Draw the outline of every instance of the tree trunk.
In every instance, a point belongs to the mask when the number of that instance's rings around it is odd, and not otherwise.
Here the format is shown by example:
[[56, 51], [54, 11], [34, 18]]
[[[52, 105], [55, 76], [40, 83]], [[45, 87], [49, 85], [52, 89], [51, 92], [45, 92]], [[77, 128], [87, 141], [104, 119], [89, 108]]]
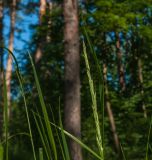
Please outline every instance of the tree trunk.
[[120, 91], [123, 92], [126, 90], [125, 77], [124, 68], [122, 62], [122, 55], [120, 47], [120, 38], [118, 33], [116, 33], [116, 48], [117, 52], [116, 50], [117, 54], [117, 59], [118, 69], [119, 79], [120, 87]]
[[[9, 54], [7, 62], [6, 75], [6, 79], [7, 91], [8, 107], [8, 116], [10, 119], [11, 113], [11, 85], [12, 69], [12, 56]], [[13, 48], [14, 36], [15, 23], [16, 11], [16, 0], [13, 0], [11, 6], [11, 12], [10, 19], [11, 17], [10, 32], [9, 41], [9, 45], [8, 47], [11, 52], [13, 52]]]
[[104, 80], [105, 96], [105, 104], [107, 111], [111, 127], [111, 129], [113, 136], [115, 147], [117, 152], [119, 153], [120, 151], [120, 145], [118, 135], [116, 131], [116, 127], [114, 117], [112, 110], [110, 101], [109, 100], [109, 94], [107, 82], [107, 68], [106, 64], [103, 64], [103, 74]]
[[[0, 138], [2, 138], [2, 131], [3, 125], [2, 127], [3, 123], [3, 92], [2, 94], [3, 86], [3, 50], [4, 49], [0, 48]], [[0, 45], [3, 45], [3, 0], [0, 0]]]
[[[46, 3], [47, 5], [46, 0], [40, 0], [40, 4], [39, 15], [39, 25], [43, 24], [42, 23], [42, 19], [46, 12]], [[41, 40], [39, 40], [38, 45], [35, 56], [35, 62], [38, 63], [42, 57], [42, 49]]]
[[146, 106], [145, 105], [143, 97], [144, 95], [143, 83], [143, 79], [142, 68], [142, 63], [140, 58], [138, 58], [138, 76], [140, 84], [140, 88], [142, 99], [142, 103], [141, 101], [142, 105], [142, 108], [144, 112], [144, 117], [147, 118]]
[[[78, 1], [76, 0], [64, 0], [64, 7], [63, 5], [64, 11], [64, 19], [65, 23], [64, 28], [64, 36], [65, 48], [64, 52], [65, 64], [65, 87], [64, 116], [64, 120], [65, 130], [66, 130], [73, 135], [78, 138], [81, 138], [81, 117], [80, 96], [80, 67], [80, 63], [79, 42], [79, 31], [78, 27], [79, 23], [78, 16]], [[75, 142], [76, 141], [70, 140], [69, 141], [69, 147], [71, 154], [71, 156], [72, 160], [82, 160], [82, 154], [80, 145]]]

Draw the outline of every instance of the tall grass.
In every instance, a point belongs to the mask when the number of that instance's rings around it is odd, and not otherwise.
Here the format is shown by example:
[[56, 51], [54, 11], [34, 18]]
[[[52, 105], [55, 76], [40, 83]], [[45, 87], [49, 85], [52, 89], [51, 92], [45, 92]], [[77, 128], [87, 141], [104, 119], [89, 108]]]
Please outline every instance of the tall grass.
[[45, 123], [45, 126], [47, 130], [48, 139], [52, 147], [53, 152], [54, 156], [54, 160], [57, 160], [58, 159], [57, 156], [58, 158], [57, 153], [56, 146], [52, 130], [51, 126], [49, 122], [49, 119], [45, 103], [42, 92], [39, 82], [35, 67], [32, 59], [31, 55], [29, 54], [30, 61], [32, 65], [33, 72], [36, 84], [36, 87], [37, 89], [40, 102], [43, 115]]
[[[70, 160], [70, 155], [66, 140], [66, 136], [67, 136], [78, 143], [83, 148], [93, 155], [97, 159], [103, 160], [101, 159], [103, 158], [96, 153], [90, 148], [77, 138], [75, 137], [71, 134], [64, 130], [61, 119], [61, 113], [59, 109], [60, 118], [59, 121], [60, 126], [55, 125], [55, 123], [50, 122], [47, 110], [39, 82], [35, 67], [32, 58], [29, 53], [29, 56], [33, 71], [35, 81], [39, 99], [42, 112], [42, 118], [38, 112], [38, 117], [35, 113], [34, 115], [33, 113], [35, 121], [41, 140], [46, 156], [47, 160], [58, 160], [58, 157], [61, 158], [61, 155], [58, 155], [57, 149], [57, 145], [53, 135], [52, 126], [56, 128], [59, 132], [61, 136], [61, 141], [60, 145], [63, 152], [64, 152], [62, 155], [63, 159], [68, 160]], [[37, 160], [35, 148], [33, 140], [31, 124], [30, 120], [29, 115], [28, 107], [25, 94], [23, 84], [24, 86], [23, 79], [23, 78], [20, 73], [17, 61], [15, 57], [11, 51], [6, 48], [5, 48], [12, 56], [15, 62], [16, 66], [16, 72], [19, 82], [21, 94], [23, 98], [27, 120], [28, 125], [29, 129], [29, 135], [31, 142], [33, 152], [33, 156], [34, 160]], [[5, 160], [8, 160], [8, 114], [7, 94], [7, 90], [6, 81], [4, 78], [4, 97], [5, 119], [4, 123], [5, 129]], [[43, 160], [43, 151], [40, 147], [39, 152], [39, 160]]]
[[[55, 124], [50, 122], [49, 119], [46, 108], [47, 108], [44, 102], [43, 94], [42, 93], [38, 78], [34, 64], [31, 56], [29, 55], [32, 66], [33, 71], [34, 75], [34, 78], [36, 83], [36, 87], [38, 91], [39, 98], [41, 103], [41, 107], [43, 112], [43, 117], [40, 117], [40, 115], [38, 112], [38, 117], [42, 120], [44, 119], [46, 127], [48, 127], [47, 129], [47, 136], [51, 136], [48, 138], [53, 141], [54, 145], [51, 146], [56, 148], [56, 144], [53, 137], [53, 135], [54, 134], [50, 133], [51, 130], [52, 133], [51, 125], [60, 130], [62, 141], [62, 149], [64, 152], [64, 153], [66, 160], [70, 159], [70, 156], [65, 136], [67, 136], [78, 143], [83, 148], [93, 155], [98, 159], [103, 160], [103, 157], [98, 155], [97, 153], [96, 153], [90, 148], [77, 138], [63, 129], [62, 121], [61, 120], [61, 116], [59, 116], [60, 117], [59, 122], [60, 126], [55, 125]], [[42, 126], [44, 125], [39, 124], [35, 116], [36, 123], [37, 129], [38, 127], [39, 133], [44, 147], [44, 141], [45, 133], [41, 131], [43, 130]], [[98, 139], [98, 143], [100, 143], [101, 139], [102, 138], [98, 136], [97, 139]], [[57, 157], [57, 153], [55, 149], [53, 149], [54, 153]], [[61, 112], [59, 110], [60, 115], [61, 115]], [[50, 128], [50, 131], [48, 130], [48, 128]], [[100, 149], [101, 151], [101, 146]], [[61, 159], [61, 154], [60, 157]], [[49, 152], [48, 154], [50, 154]]]
[[[19, 82], [21, 94], [23, 98], [26, 114], [29, 130], [30, 137], [33, 153], [34, 160], [36, 160], [36, 155], [34, 145], [32, 133], [30, 120], [29, 117], [28, 109], [25, 95], [23, 87], [23, 82], [22, 77], [20, 73], [17, 61], [13, 53], [8, 49], [4, 47], [5, 50], [8, 51], [9, 55], [10, 53], [13, 58], [15, 62], [16, 67], [16, 71]], [[5, 75], [3, 76], [4, 80], [4, 114], [5, 112], [4, 116], [5, 114], [4, 118], [5, 134], [6, 142], [5, 140], [5, 144], [6, 148], [5, 146], [6, 154], [6, 160], [8, 160], [8, 111], [7, 96], [7, 88], [6, 84]]]
[[[93, 106], [93, 112], [95, 120], [97, 134], [96, 136], [97, 140], [97, 144], [99, 148], [100, 156], [89, 147], [82, 142], [82, 141], [75, 137], [71, 134], [64, 130], [61, 119], [61, 112], [59, 108], [59, 112], [60, 116], [59, 120], [59, 124], [60, 126], [55, 125], [55, 123], [50, 122], [49, 117], [47, 112], [47, 108], [45, 103], [40, 85], [36, 71], [31, 55], [29, 54], [30, 61], [31, 63], [35, 81], [36, 86], [40, 103], [41, 108], [42, 112], [42, 118], [38, 112], [38, 115], [34, 114], [33, 113], [35, 121], [40, 137], [42, 143], [42, 147], [43, 147], [46, 155], [47, 160], [58, 160], [59, 156], [61, 159], [61, 155], [58, 155], [57, 149], [57, 145], [53, 135], [52, 126], [56, 128], [59, 131], [61, 139], [60, 142], [60, 147], [63, 153], [62, 155], [63, 159], [68, 160], [70, 160], [70, 155], [68, 147], [66, 140], [66, 136], [77, 142], [83, 149], [87, 150], [87, 152], [92, 154], [97, 159], [103, 160], [103, 154], [102, 139], [100, 131], [98, 114], [97, 111], [97, 107], [96, 96], [91, 78], [90, 70], [88, 70], [89, 65], [87, 59], [85, 47], [84, 48], [84, 52], [88, 78], [89, 78], [90, 90], [92, 98]], [[32, 148], [33, 150], [33, 156], [34, 160], [37, 160], [36, 155], [34, 144], [33, 140], [32, 131], [29, 115], [28, 107], [24, 90], [23, 83], [23, 78], [20, 73], [17, 61], [15, 57], [12, 52], [5, 48], [12, 56], [15, 62], [16, 66], [16, 71], [19, 82], [21, 94], [23, 98], [26, 113], [27, 121], [29, 129], [29, 133], [31, 141]], [[8, 160], [8, 122], [7, 111], [8, 107], [7, 102], [7, 93], [6, 80], [4, 79], [5, 84], [4, 87], [4, 95], [5, 117], [5, 132], [6, 134], [5, 139], [6, 137], [5, 144], [5, 160]], [[43, 157], [43, 152], [42, 148], [40, 148], [39, 149], [39, 159], [41, 160], [45, 159]]]
[[95, 91], [92, 76], [91, 78], [90, 68], [87, 55], [85, 43], [83, 41], [83, 50], [84, 56], [86, 67], [87, 73], [89, 84], [90, 91], [92, 100], [92, 107], [94, 118], [96, 129], [96, 136], [97, 144], [99, 149], [100, 155], [102, 160], [104, 159], [102, 142], [102, 138], [101, 134], [100, 125], [98, 114], [97, 107], [97, 100], [96, 93]]
[[[86, 39], [86, 44], [88, 44], [88, 49], [90, 52], [92, 56], [96, 66], [98, 76], [99, 82], [98, 81], [99, 91], [99, 100], [101, 109], [102, 117], [101, 116], [102, 122], [102, 133], [101, 131], [102, 137], [102, 142], [104, 148], [104, 116], [105, 118], [104, 113], [105, 112], [104, 105], [104, 85], [103, 74], [102, 67], [99, 63], [99, 61], [97, 57], [97, 55], [94, 49], [93, 44], [90, 39], [89, 36], [89, 35], [85, 27], [83, 27], [83, 31]], [[86, 47], [85, 45], [83, 48], [83, 53], [84, 51], [85, 50], [87, 49], [85, 49]], [[83, 21], [85, 25], [86, 27], [87, 25], [85, 21], [84, 19]], [[104, 155], [104, 150], [103, 153]]]
[[[59, 126], [55, 124], [55, 121], [51, 122], [50, 123], [50, 119], [48, 115], [47, 107], [45, 103], [40, 85], [34, 64], [31, 55], [29, 54], [30, 61], [32, 66], [33, 73], [38, 94], [42, 114], [40, 114], [38, 110], [37, 113], [33, 112], [33, 115], [35, 122], [41, 141], [42, 145], [40, 148], [36, 149], [34, 145], [34, 140], [32, 135], [32, 131], [27, 102], [25, 94], [23, 85], [24, 85], [23, 81], [23, 77], [21, 76], [17, 62], [12, 52], [10, 52], [7, 48], [6, 50], [13, 56], [16, 66], [16, 71], [19, 82], [22, 97], [23, 97], [28, 126], [29, 130], [29, 134], [27, 134], [30, 138], [33, 152], [33, 156], [34, 160], [57, 160], [62, 158], [64, 160], [70, 160], [70, 149], [68, 149], [67, 140], [66, 142], [66, 137], [70, 138], [79, 144], [84, 149], [89, 153], [93, 155], [95, 159], [104, 160], [104, 156], [103, 135], [104, 135], [103, 130], [101, 132], [99, 118], [97, 107], [97, 98], [93, 80], [91, 74], [86, 48], [85, 44], [83, 42], [83, 51], [86, 68], [88, 79], [90, 91], [92, 102], [92, 107], [94, 119], [96, 130], [96, 138], [97, 144], [99, 151], [99, 155], [89, 147], [86, 145], [79, 139], [68, 132], [64, 130], [62, 123], [61, 117], [60, 104], [59, 105]], [[5, 160], [9, 160], [8, 153], [8, 117], [7, 90], [6, 81], [4, 75], [4, 89], [3, 87], [4, 95], [4, 117], [5, 139], [5, 154], [3, 154], [3, 148], [1, 144], [0, 145], [0, 160], [3, 160], [3, 157], [5, 157]], [[145, 160], [148, 160], [148, 152], [150, 147], [149, 143], [152, 124], [152, 120], [151, 119], [149, 130], [147, 141], [147, 147], [146, 151]], [[58, 138], [58, 142], [54, 137], [54, 134], [52, 128], [55, 130]], [[57, 145], [60, 146], [60, 147], [62, 154], [59, 155], [59, 153], [57, 149]], [[100, 98], [102, 102], [103, 96], [102, 92], [100, 92]], [[39, 155], [37, 157], [36, 155], [36, 151], [34, 150], [38, 150]], [[123, 159], [127, 159], [126, 158], [123, 152]], [[102, 126], [104, 125], [102, 122]]]

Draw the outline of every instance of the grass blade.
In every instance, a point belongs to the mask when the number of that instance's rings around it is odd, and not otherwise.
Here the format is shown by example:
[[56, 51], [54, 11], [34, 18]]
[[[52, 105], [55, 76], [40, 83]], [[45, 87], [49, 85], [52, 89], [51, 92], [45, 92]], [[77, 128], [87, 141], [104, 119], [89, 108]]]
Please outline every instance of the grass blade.
[[149, 130], [148, 133], [147, 144], [146, 149], [146, 153], [145, 160], [148, 160], [148, 154], [150, 141], [150, 137], [152, 126], [152, 117], [151, 117]]
[[125, 155], [124, 150], [120, 142], [121, 153], [122, 151], [123, 160], [127, 160], [126, 156]]
[[[83, 27], [85, 38], [86, 36], [87, 43], [91, 52], [91, 53], [93, 56], [93, 58], [97, 68], [97, 72], [99, 77], [99, 93], [100, 97], [99, 97], [102, 113], [102, 139], [103, 149], [104, 147], [104, 111], [105, 113], [104, 108], [104, 82], [103, 77], [102, 66], [100, 66], [98, 59], [92, 44], [88, 34], [85, 27]], [[86, 23], [85, 20], [84, 23]], [[104, 155], [104, 150], [103, 153]]]
[[98, 114], [97, 108], [96, 93], [95, 93], [93, 81], [90, 73], [90, 68], [87, 55], [86, 51], [86, 47], [84, 43], [83, 44], [83, 50], [85, 62], [86, 66], [88, 79], [89, 83], [91, 96], [92, 100], [92, 106], [94, 118], [96, 127], [96, 137], [99, 150], [100, 154], [102, 158], [103, 159], [104, 159], [103, 150], [103, 146], [101, 133], [100, 128]]
[[27, 104], [25, 96], [23, 87], [22, 78], [19, 71], [18, 73], [17, 71], [17, 74], [20, 86], [21, 92], [22, 98], [23, 96], [24, 103], [26, 114], [28, 125], [30, 136], [31, 143], [33, 152], [34, 160], [36, 160], [36, 155], [34, 145], [32, 133], [31, 125], [29, 115]]
[[[55, 126], [55, 132], [56, 130], [57, 137], [59, 144], [59, 145], [61, 149], [62, 156], [63, 160], [66, 160], [63, 147], [61, 142], [57, 128]], [[55, 120], [51, 106], [50, 107], [51, 112], [52, 114], [53, 122], [55, 125]]]
[[60, 103], [60, 99], [59, 101], [59, 122], [61, 130], [61, 135], [64, 148], [65, 156], [66, 156], [66, 160], [70, 160], [70, 156], [67, 143], [64, 132], [62, 123], [61, 116]]
[[[36, 125], [40, 136], [40, 138], [42, 142], [42, 144], [44, 148], [46, 155], [48, 159], [49, 160], [50, 160], [49, 154], [49, 150], [46, 148], [49, 148], [45, 145], [48, 145], [48, 142], [45, 134], [41, 133], [44, 131], [41, 132], [41, 130], [37, 119], [36, 118], [35, 114], [33, 114]], [[39, 151], [40, 151], [40, 150], [39, 149]]]
[[[81, 145], [82, 149], [83, 148], [90, 153], [95, 157], [100, 160], [102, 160], [102, 158], [95, 152], [81, 141], [80, 140], [69, 133], [67, 131], [63, 130], [64, 134], [76, 142], [80, 145]], [[61, 131], [61, 127], [60, 127], [55, 124], [51, 122], [49, 122], [50, 124], [56, 128]], [[44, 118], [39, 116], [41, 115], [36, 114], [36, 116], [38, 116], [42, 119]]]
[[43, 148], [39, 148], [39, 160], [44, 160], [43, 157]]
[[4, 123], [5, 137], [5, 159], [8, 160], [8, 107], [7, 94], [7, 90], [6, 81], [4, 73], [3, 72], [3, 76], [4, 80], [3, 78], [4, 82], [3, 88], [4, 92]]
[[0, 160], [3, 160], [4, 152], [4, 150], [2, 144], [0, 144]]
[[31, 55], [29, 53], [30, 62], [31, 62], [34, 75], [36, 86], [38, 93], [39, 98], [42, 110], [42, 111], [44, 118], [45, 123], [47, 130], [48, 135], [50, 143], [52, 147], [54, 155], [54, 159], [57, 160], [57, 155], [56, 146], [52, 131], [49, 121], [48, 114], [47, 112], [45, 103], [43, 97], [41, 88], [39, 82], [36, 71]]
[[[31, 125], [30, 123], [28, 110], [25, 96], [23, 87], [23, 83], [21, 75], [19, 69], [17, 61], [14, 55], [8, 48], [4, 47], [2, 48], [5, 49], [7, 52], [8, 50], [9, 55], [10, 53], [11, 55], [12, 56], [14, 61], [15, 61], [16, 69], [17, 76], [18, 78], [21, 91], [21, 94], [23, 98], [25, 108], [26, 114], [27, 119], [28, 123], [29, 130], [31, 142], [33, 152], [34, 160], [36, 160], [36, 156], [34, 146], [33, 138], [32, 136]], [[4, 78], [4, 106], [7, 108], [8, 108], [7, 99], [7, 94], [6, 90], [7, 92], [6, 86], [6, 82]], [[6, 147], [7, 145], [6, 156], [8, 153], [8, 143], [6, 139]], [[4, 116], [6, 120], [7, 121], [8, 121], [7, 114], [5, 113], [6, 115]], [[6, 128], [6, 131], [4, 132], [8, 132], [7, 130], [7, 126]], [[5, 124], [6, 126], [8, 125], [6, 124]], [[8, 157], [9, 156], [5, 157], [8, 158]], [[5, 76], [3, 76], [4, 77], [5, 79]]]

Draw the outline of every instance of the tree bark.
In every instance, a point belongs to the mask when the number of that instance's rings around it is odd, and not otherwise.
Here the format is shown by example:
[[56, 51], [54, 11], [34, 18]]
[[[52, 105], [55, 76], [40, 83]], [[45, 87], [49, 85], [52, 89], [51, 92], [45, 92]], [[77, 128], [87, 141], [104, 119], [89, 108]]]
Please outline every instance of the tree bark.
[[[42, 23], [42, 19], [46, 12], [46, 4], [47, 6], [46, 0], [40, 0], [40, 4], [39, 15], [39, 25], [43, 24]], [[42, 57], [42, 49], [41, 40], [39, 40], [38, 45], [35, 56], [35, 63], [38, 63]]]
[[[3, 91], [2, 93], [3, 87], [3, 50], [4, 49], [0, 48], [0, 138], [2, 138], [2, 131], [3, 125], [2, 127], [3, 123]], [[0, 0], [0, 45], [3, 45], [3, 0]]]
[[142, 99], [142, 103], [141, 101], [142, 105], [142, 108], [144, 113], [144, 117], [147, 118], [147, 113], [145, 103], [143, 98], [144, 94], [143, 84], [143, 80], [142, 67], [142, 63], [140, 58], [138, 58], [138, 76], [140, 84], [140, 88]]
[[[141, 53], [140, 49], [141, 49], [140, 47], [142, 43], [142, 41], [142, 39], [140, 44], [139, 42], [141, 41], [136, 41], [134, 36], [132, 36], [132, 47], [131, 49], [133, 50], [131, 50], [133, 54], [131, 66], [130, 69], [131, 67], [131, 73], [133, 84], [134, 85], [139, 85], [136, 87], [140, 87], [140, 93], [142, 98], [141, 101], [141, 106], [139, 107], [142, 107], [143, 113], [145, 118], [147, 118], [147, 114], [146, 107], [144, 99], [144, 90], [143, 85], [144, 79], [143, 81], [142, 61], [140, 57]], [[136, 35], [136, 33], [132, 33], [135, 35]]]
[[122, 93], [126, 90], [125, 78], [125, 74], [124, 69], [122, 62], [122, 53], [120, 47], [120, 38], [118, 33], [116, 33], [116, 47], [117, 57], [118, 71], [119, 76], [120, 90]]
[[[9, 54], [7, 62], [6, 74], [6, 78], [7, 92], [8, 108], [8, 116], [10, 119], [11, 113], [11, 86], [12, 70], [12, 60], [13, 60], [11, 55]], [[16, 10], [16, 0], [13, 0], [11, 6], [11, 12], [10, 19], [11, 17], [10, 32], [9, 41], [9, 45], [8, 47], [11, 52], [13, 52], [14, 35], [15, 26]]]
[[[79, 30], [78, 9], [78, 1], [76, 0], [64, 0], [64, 6], [63, 4], [64, 12], [64, 19], [65, 23], [64, 28], [64, 40], [65, 44], [64, 48], [65, 68], [65, 85], [64, 114], [64, 120], [65, 130], [66, 130], [73, 135], [78, 138], [81, 138], [81, 117], [80, 96], [80, 63], [79, 42]], [[71, 154], [71, 159], [74, 160], [82, 160], [82, 154], [80, 145], [75, 142], [76, 141], [70, 140], [69, 141], [69, 147]]]
[[111, 127], [111, 129], [113, 136], [115, 147], [117, 152], [119, 153], [120, 151], [120, 145], [118, 135], [116, 131], [116, 127], [113, 113], [111, 106], [111, 104], [109, 100], [109, 94], [107, 82], [107, 68], [106, 64], [103, 64], [103, 74], [104, 80], [105, 96], [105, 104], [107, 111]]

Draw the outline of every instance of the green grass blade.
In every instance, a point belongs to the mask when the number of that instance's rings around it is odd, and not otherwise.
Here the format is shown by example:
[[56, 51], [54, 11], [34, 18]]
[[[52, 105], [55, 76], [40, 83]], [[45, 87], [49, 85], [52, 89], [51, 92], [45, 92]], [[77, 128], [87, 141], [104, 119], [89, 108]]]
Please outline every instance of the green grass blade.
[[[81, 141], [80, 140], [69, 133], [67, 131], [63, 130], [65, 135], [67, 136], [76, 142], [80, 145], [81, 145], [82, 149], [83, 148], [90, 153], [95, 157], [100, 160], [102, 160], [102, 158], [95, 152]], [[61, 131], [61, 128], [53, 123], [52, 122], [48, 122], [53, 126], [57, 128], [57, 129]], [[35, 115], [40, 117], [42, 119], [44, 118], [39, 116], [41, 115], [36, 114]]]
[[44, 160], [43, 157], [43, 148], [39, 148], [39, 160]]
[[28, 126], [29, 130], [31, 143], [33, 152], [34, 160], [36, 160], [36, 156], [34, 144], [33, 139], [31, 125], [29, 115], [27, 104], [25, 95], [23, 87], [22, 78], [21, 74], [20, 73], [18, 68], [17, 75], [19, 81], [21, 92], [21, 94], [23, 98], [25, 108], [27, 121], [28, 122]]
[[[55, 132], [56, 130], [57, 137], [61, 151], [63, 160], [66, 160], [63, 147], [61, 142], [57, 128], [55, 126]], [[51, 112], [52, 114], [53, 122], [55, 125], [55, 120], [51, 106], [50, 107]]]
[[[30, 137], [30, 134], [29, 134], [25, 132], [20, 132], [22, 133], [17, 133], [13, 135], [9, 136], [8, 137], [8, 141], [9, 141], [14, 138], [20, 135], [22, 135]], [[1, 144], [5, 144], [6, 142], [4, 139], [1, 143]]]
[[48, 154], [50, 159], [52, 160], [52, 159], [51, 156], [52, 158], [51, 154], [51, 150], [48, 139], [45, 128], [44, 129], [44, 125], [41, 118], [39, 116], [39, 124], [41, 127], [42, 134], [45, 140], [45, 146], [46, 144]]
[[[64, 134], [76, 142], [83, 148], [90, 153], [95, 157], [100, 160], [102, 160], [102, 157], [100, 156], [90, 148], [86, 145], [80, 140], [71, 134], [64, 130], [63, 129]], [[61, 128], [53, 123], [51, 122], [49, 123], [61, 131]]]
[[[70, 138], [76, 142], [83, 148], [89, 152], [98, 159], [100, 160], [104, 159], [96, 153], [86, 145], [81, 141], [80, 140], [69, 133], [67, 131], [63, 130], [64, 134], [68, 136]], [[61, 128], [60, 129], [61, 131]]]
[[[28, 124], [30, 135], [31, 143], [33, 152], [34, 160], [36, 160], [36, 156], [34, 146], [32, 134], [30, 121], [29, 118], [29, 114], [28, 112], [26, 100], [23, 87], [23, 83], [22, 78], [20, 73], [18, 64], [16, 59], [13, 53], [14, 52], [11, 52], [8, 48], [4, 47], [1, 48], [6, 49], [4, 50], [8, 51], [9, 55], [10, 53], [11, 55], [12, 56], [14, 61], [15, 61], [16, 69], [17, 76], [18, 78], [21, 91], [21, 95], [23, 96], [24, 104], [26, 112], [26, 116], [27, 118]], [[4, 92], [4, 101], [6, 101], [6, 102], [3, 103], [6, 104], [3, 106], [7, 105], [7, 102], [6, 100], [8, 99], [6, 99], [7, 97], [7, 93], [6, 95], [5, 90]], [[6, 81], [5, 83], [5, 81], [4, 79], [4, 90], [7, 88], [5, 86]], [[7, 141], [6, 142], [7, 144]]]
[[92, 100], [92, 106], [95, 123], [96, 129], [96, 137], [99, 150], [100, 154], [102, 158], [103, 159], [104, 159], [103, 150], [103, 146], [101, 133], [100, 128], [98, 115], [97, 106], [96, 93], [95, 93], [93, 81], [90, 73], [90, 68], [87, 55], [86, 48], [85, 44], [83, 42], [83, 50], [85, 62], [87, 71], [87, 73], [89, 84], [90, 91]]
[[126, 156], [125, 155], [124, 150], [120, 142], [121, 153], [122, 151], [123, 160], [127, 160]]
[[57, 155], [56, 146], [52, 131], [49, 121], [48, 114], [47, 112], [45, 103], [43, 97], [41, 88], [39, 82], [36, 71], [31, 55], [29, 53], [30, 63], [31, 61], [33, 71], [36, 84], [36, 86], [38, 93], [39, 98], [42, 110], [42, 111], [44, 118], [45, 123], [47, 130], [48, 135], [50, 143], [52, 147], [54, 155], [54, 160], [57, 160]]
[[4, 154], [4, 150], [2, 144], [0, 144], [0, 160], [3, 160]]
[[[46, 133], [44, 129], [44, 126], [42, 122], [42, 119], [45, 119], [42, 117], [37, 113], [33, 111], [33, 113], [36, 119], [37, 116], [39, 118], [39, 122], [41, 126], [43, 136], [45, 139], [47, 146], [48, 146], [48, 141], [45, 133]], [[57, 135], [57, 139], [58, 139], [62, 154], [62, 156], [63, 160], [66, 160], [64, 154], [63, 148], [61, 143], [60, 140], [59, 135], [57, 131], [57, 127], [55, 127], [55, 130]], [[53, 120], [53, 122], [55, 122], [53, 114], [52, 114]], [[49, 151], [49, 155], [52, 155], [50, 153]], [[51, 109], [51, 113], [53, 113], [52, 111]], [[48, 148], [50, 147], [46, 147]], [[47, 149], [49, 150], [51, 149]], [[51, 157], [50, 159], [52, 159]]]
[[70, 160], [70, 156], [68, 147], [67, 143], [64, 132], [62, 122], [61, 118], [62, 120], [61, 116], [60, 103], [60, 99], [59, 101], [59, 122], [61, 130], [61, 134], [63, 145], [66, 158], [66, 160]]
[[[99, 77], [99, 93], [100, 97], [99, 97], [102, 113], [102, 139], [103, 149], [104, 147], [104, 111], [105, 113], [104, 104], [104, 82], [103, 77], [102, 66], [100, 66], [99, 61], [96, 54], [90, 39], [85, 27], [83, 27], [85, 38], [86, 36], [87, 43], [91, 52], [91, 53], [93, 56], [93, 58], [97, 68], [97, 72]], [[86, 23], [85, 20], [84, 23]], [[104, 150], [103, 153], [104, 155]]]
[[3, 81], [4, 79], [3, 91], [4, 89], [4, 123], [5, 137], [5, 159], [8, 160], [8, 108], [7, 93], [7, 89], [5, 76], [3, 73], [3, 79], [4, 77]]
[[[38, 121], [35, 115], [33, 114], [36, 125], [40, 136], [41, 141], [43, 146], [48, 160], [50, 160], [49, 153], [48, 149], [47, 151], [47, 146], [45, 145], [49, 142], [46, 141], [46, 137], [45, 136], [41, 131]], [[39, 151], [40, 151], [40, 150], [39, 149]]]
[[148, 154], [150, 141], [150, 137], [152, 126], [152, 117], [151, 117], [149, 130], [148, 133], [147, 142], [146, 149], [146, 153], [145, 160], [148, 160]]

